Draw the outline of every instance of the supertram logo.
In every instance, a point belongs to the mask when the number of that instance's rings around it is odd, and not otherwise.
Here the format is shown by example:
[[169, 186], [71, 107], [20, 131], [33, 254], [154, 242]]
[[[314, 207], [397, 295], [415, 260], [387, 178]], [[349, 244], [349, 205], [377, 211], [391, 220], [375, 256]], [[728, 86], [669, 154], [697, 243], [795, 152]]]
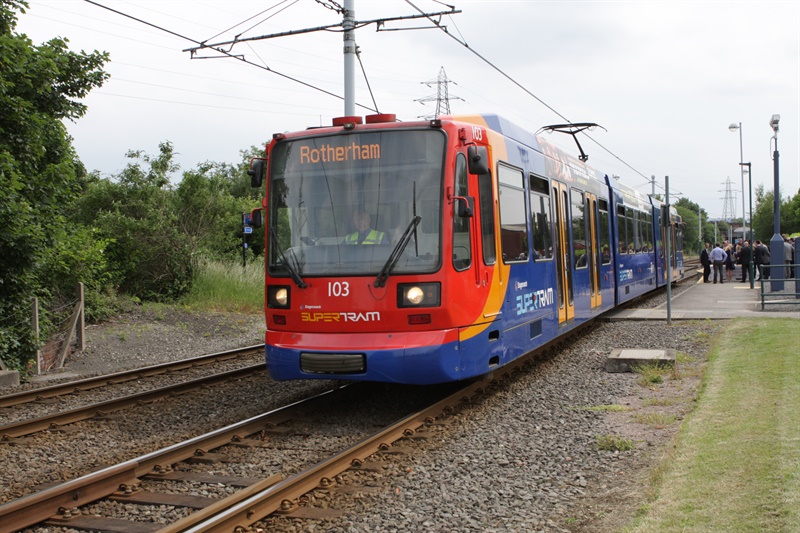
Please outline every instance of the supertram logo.
[[546, 289], [534, 291], [523, 294], [516, 297], [516, 313], [518, 316], [536, 310], [540, 309], [553, 304], [554, 302], [554, 293], [552, 288], [548, 288]]
[[353, 141], [351, 144], [343, 146], [336, 146], [327, 144], [323, 144], [316, 148], [305, 146], [300, 146], [300, 164], [312, 164], [338, 162], [342, 162], [354, 160], [372, 160], [381, 158], [380, 144], [360, 144]]
[[368, 312], [364, 313], [350, 312], [301, 312], [301, 322], [345, 323], [343, 322], [376, 322], [381, 320], [380, 312]]

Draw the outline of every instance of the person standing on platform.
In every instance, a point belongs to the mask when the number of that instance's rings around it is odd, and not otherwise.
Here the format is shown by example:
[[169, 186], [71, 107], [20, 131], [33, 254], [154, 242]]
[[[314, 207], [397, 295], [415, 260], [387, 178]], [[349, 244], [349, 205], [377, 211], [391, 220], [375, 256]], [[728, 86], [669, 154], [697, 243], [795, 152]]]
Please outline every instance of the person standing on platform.
[[711, 263], [710, 259], [709, 254], [710, 243], [705, 243], [704, 247], [700, 254], [700, 261], [703, 268], [703, 283], [710, 283]]
[[792, 264], [794, 248], [792, 246], [787, 235], [785, 234], [783, 235], [784, 245], [784, 261], [786, 266], [785, 269], [785, 278], [788, 279], [792, 277], [792, 268], [788, 265]]
[[710, 260], [712, 261], [714, 270], [714, 276], [713, 283], [716, 284], [718, 275], [720, 284], [724, 283], [723, 270], [723, 264], [728, 254], [720, 247], [719, 243], [716, 243], [710, 254]]
[[749, 264], [751, 260], [752, 256], [752, 251], [749, 242], [745, 240], [743, 244], [742, 248], [739, 254], [739, 262], [742, 266], [742, 273], [741, 277], [740, 282], [744, 283], [747, 282], [748, 273], [749, 269]]
[[727, 256], [724, 262], [727, 281], [732, 282], [735, 270], [734, 259], [734, 250], [733, 246], [726, 241], [724, 241], [723, 246], [723, 250], [726, 252]]
[[756, 240], [753, 249], [755, 268], [754, 276], [758, 275], [755, 281], [759, 281], [762, 279], [768, 279], [768, 268], [763, 268], [763, 265], [768, 265], [770, 262], [770, 255], [769, 250], [760, 240]]

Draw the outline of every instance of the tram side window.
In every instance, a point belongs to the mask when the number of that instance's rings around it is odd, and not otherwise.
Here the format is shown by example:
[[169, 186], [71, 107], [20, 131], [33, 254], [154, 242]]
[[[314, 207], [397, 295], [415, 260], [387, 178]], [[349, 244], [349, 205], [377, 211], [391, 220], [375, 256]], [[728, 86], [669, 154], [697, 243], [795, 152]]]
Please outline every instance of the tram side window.
[[627, 244], [628, 248], [627, 253], [635, 253], [636, 247], [635, 249], [634, 242], [635, 237], [634, 228], [634, 216], [632, 208], [625, 208], [625, 218], [627, 239]]
[[635, 253], [641, 253], [645, 250], [642, 249], [643, 240], [642, 238], [643, 228], [643, 218], [644, 214], [639, 211], [633, 211], [634, 221], [634, 249]]
[[518, 262], [528, 261], [528, 248], [527, 219], [525, 205], [523, 175], [522, 171], [508, 167], [500, 164], [498, 171], [500, 202], [501, 244], [503, 261], [507, 263]]
[[652, 252], [654, 249], [652, 240], [653, 236], [653, 231], [652, 214], [649, 213], [645, 215], [646, 226], [645, 229], [646, 232], [644, 240], [645, 252], [648, 253]]
[[[457, 206], [454, 204], [453, 235], [453, 265], [456, 270], [464, 270], [470, 267], [472, 257], [470, 227], [470, 218], [459, 216]], [[458, 154], [455, 170], [455, 195], [463, 197], [468, 196], [467, 170], [466, 159], [463, 154]]]
[[533, 248], [534, 260], [548, 259], [552, 259], [553, 255], [552, 234], [549, 188], [547, 181], [541, 178], [530, 176], [529, 180], [530, 184], [531, 225], [533, 232]]
[[608, 202], [604, 199], [598, 199], [599, 213], [599, 234], [602, 264], [610, 264], [611, 260], [609, 223]]
[[625, 214], [625, 208], [622, 206], [618, 206], [617, 211], [617, 220], [618, 240], [618, 244], [619, 254], [627, 254], [627, 248], [626, 241], [627, 243], [626, 230], [627, 226]]
[[481, 233], [482, 237], [482, 250], [484, 263], [487, 265], [493, 265], [496, 261], [495, 230], [492, 188], [492, 177], [490, 173], [478, 176]]
[[575, 189], [571, 189], [570, 197], [571, 201], [572, 227], [572, 241], [575, 267], [579, 269], [588, 267], [587, 247], [585, 223], [585, 210], [584, 193]]

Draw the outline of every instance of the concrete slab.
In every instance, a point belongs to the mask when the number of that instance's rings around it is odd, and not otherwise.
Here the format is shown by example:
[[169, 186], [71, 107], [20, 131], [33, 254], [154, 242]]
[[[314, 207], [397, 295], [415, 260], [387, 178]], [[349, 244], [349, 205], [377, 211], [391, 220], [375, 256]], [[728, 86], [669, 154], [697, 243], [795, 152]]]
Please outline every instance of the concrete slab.
[[614, 349], [607, 359], [605, 367], [606, 371], [615, 373], [622, 372], [631, 372], [636, 366], [656, 365], [666, 367], [671, 367], [675, 365], [676, 351], [673, 349]]
[[18, 386], [20, 384], [19, 377], [19, 371], [14, 371], [2, 370], [0, 373], [0, 388], [5, 388]]

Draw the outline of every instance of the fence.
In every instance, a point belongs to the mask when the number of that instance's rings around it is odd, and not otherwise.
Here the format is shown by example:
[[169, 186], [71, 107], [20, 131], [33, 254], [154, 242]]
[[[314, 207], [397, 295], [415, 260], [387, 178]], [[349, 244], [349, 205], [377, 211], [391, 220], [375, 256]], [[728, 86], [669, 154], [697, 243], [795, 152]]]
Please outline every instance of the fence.
[[[766, 265], [761, 265], [762, 273], [760, 280], [761, 304], [761, 311], [765, 310], [765, 305], [790, 305], [800, 307], [800, 264], [784, 264]], [[773, 291], [771, 287], [773, 282], [783, 282], [783, 290]], [[768, 279], [763, 275], [765, 271], [768, 273]], [[794, 284], [794, 293], [791, 289], [792, 284]], [[794, 274], [794, 278], [790, 277], [792, 271]], [[774, 274], [780, 275], [782, 277], [774, 277]]]
[[[36, 371], [37, 375], [54, 368], [62, 368], [72, 347], [73, 341], [77, 342], [77, 349], [81, 352], [85, 350], [85, 325], [84, 302], [84, 285], [80, 282], [77, 289], [78, 296], [71, 313], [58, 329], [57, 333], [41, 348], [37, 349], [36, 356]], [[36, 345], [41, 347], [39, 327], [39, 312], [38, 299], [34, 298], [32, 318], [32, 327]]]

